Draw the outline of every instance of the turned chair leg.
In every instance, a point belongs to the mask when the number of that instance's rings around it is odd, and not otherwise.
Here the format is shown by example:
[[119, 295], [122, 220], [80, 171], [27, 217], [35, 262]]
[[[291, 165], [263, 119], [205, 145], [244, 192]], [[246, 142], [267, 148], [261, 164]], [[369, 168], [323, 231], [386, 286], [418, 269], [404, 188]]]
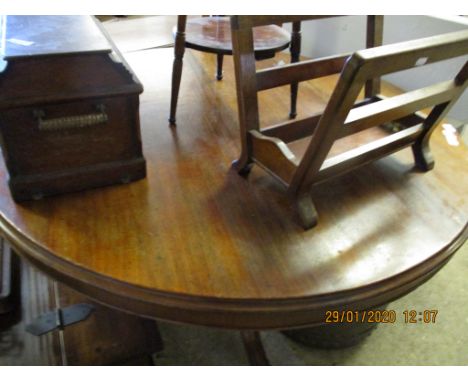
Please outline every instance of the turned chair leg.
[[[299, 62], [300, 58], [301, 44], [301, 22], [294, 22], [292, 28], [291, 42], [290, 49], [291, 59], [291, 63]], [[290, 113], [289, 115], [291, 119], [295, 118], [297, 115], [297, 100], [298, 88], [299, 84], [297, 82], [290, 85], [290, 97], [291, 101], [290, 108]]]
[[178, 16], [177, 30], [175, 38], [174, 58], [172, 76], [171, 100], [170, 107], [170, 112], [169, 121], [171, 125], [175, 125], [176, 121], [176, 112], [180, 85], [183, 65], [183, 58], [185, 50], [185, 38], [186, 16]]
[[223, 79], [223, 61], [224, 55], [222, 54], [217, 54], [217, 71], [216, 78], [218, 81]]
[[290, 85], [291, 88], [290, 93], [291, 103], [291, 107], [289, 116], [292, 120], [293, 119], [297, 116], [297, 111], [296, 106], [297, 102], [298, 86], [299, 85], [298, 83], [294, 83]]

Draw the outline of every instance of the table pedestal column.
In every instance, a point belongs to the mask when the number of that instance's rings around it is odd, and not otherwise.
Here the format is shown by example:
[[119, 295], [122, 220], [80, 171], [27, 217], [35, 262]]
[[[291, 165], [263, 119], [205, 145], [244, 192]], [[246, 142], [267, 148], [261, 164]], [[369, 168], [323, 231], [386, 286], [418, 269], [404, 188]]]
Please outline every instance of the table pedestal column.
[[[371, 334], [373, 330], [377, 328], [378, 323], [374, 322], [344, 322], [342, 323], [330, 323], [308, 328], [283, 331], [284, 334], [296, 341], [308, 346], [327, 349], [335, 349], [348, 347], [356, 345], [361, 342]], [[371, 310], [375, 311], [380, 310], [385, 310], [387, 305], [386, 305]], [[360, 313], [359, 318], [362, 318], [362, 313]]]
[[13, 253], [9, 245], [0, 237], [0, 330], [9, 327], [20, 320], [20, 311], [19, 307], [20, 297], [20, 266], [18, 256]]

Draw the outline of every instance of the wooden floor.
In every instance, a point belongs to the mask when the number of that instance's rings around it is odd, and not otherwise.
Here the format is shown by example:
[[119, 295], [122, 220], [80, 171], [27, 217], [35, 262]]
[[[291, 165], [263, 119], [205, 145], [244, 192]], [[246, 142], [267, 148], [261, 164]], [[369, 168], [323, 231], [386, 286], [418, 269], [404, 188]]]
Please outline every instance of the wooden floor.
[[[174, 45], [174, 39], [172, 33], [172, 29], [177, 21], [177, 16], [132, 16], [123, 18], [109, 17], [99, 17], [105, 28], [109, 33], [121, 52], [126, 53], [157, 48], [170, 47]], [[140, 33], [134, 33], [137, 29]]]

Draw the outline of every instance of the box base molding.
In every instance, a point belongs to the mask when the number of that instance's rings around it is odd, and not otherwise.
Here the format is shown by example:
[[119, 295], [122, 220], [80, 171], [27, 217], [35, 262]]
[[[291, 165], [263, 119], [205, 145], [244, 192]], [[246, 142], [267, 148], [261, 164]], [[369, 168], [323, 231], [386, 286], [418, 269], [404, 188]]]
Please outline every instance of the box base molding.
[[15, 201], [36, 200], [48, 196], [71, 192], [80, 191], [90, 188], [89, 184], [93, 184], [93, 188], [118, 184], [124, 184], [144, 178], [146, 175], [146, 163], [144, 157], [141, 157], [126, 161], [118, 161], [77, 168], [69, 169], [65, 171], [32, 175], [10, 176], [9, 183], [10, 190]]

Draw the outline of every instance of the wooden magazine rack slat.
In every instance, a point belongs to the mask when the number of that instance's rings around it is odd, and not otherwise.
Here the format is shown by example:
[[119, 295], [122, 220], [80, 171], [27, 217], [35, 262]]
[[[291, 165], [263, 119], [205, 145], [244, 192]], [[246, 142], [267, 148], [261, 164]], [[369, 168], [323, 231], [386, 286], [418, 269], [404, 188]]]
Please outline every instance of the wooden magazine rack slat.
[[[236, 16], [231, 20], [242, 145], [242, 153], [235, 165], [240, 174], [247, 174], [254, 162], [286, 185], [289, 196], [295, 201], [304, 228], [310, 228], [317, 224], [317, 213], [309, 192], [310, 186], [391, 154], [411, 145], [417, 167], [424, 171], [430, 170], [434, 164], [428, 145], [430, 134], [467, 87], [468, 61], [453, 80], [443, 82], [390, 98], [379, 95], [379, 78], [383, 75], [468, 54], [468, 30], [396, 44], [365, 49], [350, 55], [339, 55], [256, 71], [252, 43], [252, 27], [272, 22], [271, 17], [261, 16]], [[260, 131], [257, 92], [294, 82], [298, 82], [342, 72], [333, 93], [323, 113], [265, 128]], [[400, 131], [329, 158], [330, 151], [335, 141], [369, 128], [397, 122]], [[381, 44], [382, 19], [376, 16], [369, 16], [367, 45]], [[302, 158], [297, 158], [287, 144], [306, 137], [312, 137]], [[273, 17], [279, 22], [297, 21], [297, 16]], [[365, 86], [365, 101], [356, 102], [358, 95]], [[422, 115], [419, 110], [433, 106], [428, 116]]]

